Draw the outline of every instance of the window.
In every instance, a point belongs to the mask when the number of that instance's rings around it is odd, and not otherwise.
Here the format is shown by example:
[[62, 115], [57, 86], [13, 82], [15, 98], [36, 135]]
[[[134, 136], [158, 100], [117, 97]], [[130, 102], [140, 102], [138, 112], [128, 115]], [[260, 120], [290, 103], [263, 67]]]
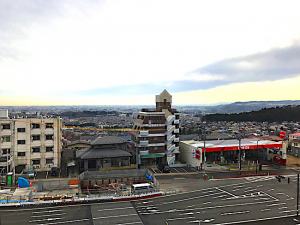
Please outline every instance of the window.
[[80, 166], [81, 164], [81, 168], [84, 168], [84, 161], [81, 161]]
[[47, 123], [46, 125], [46, 129], [49, 128], [53, 128], [53, 123]]
[[32, 160], [32, 164], [35, 165], [39, 165], [40, 164], [40, 160]]
[[17, 132], [25, 132], [25, 128], [17, 128]]
[[33, 141], [37, 141], [40, 140], [40, 135], [33, 135], [32, 138]]
[[46, 135], [46, 140], [53, 140], [53, 135]]
[[35, 153], [39, 153], [40, 152], [40, 148], [38, 147], [34, 147], [33, 149], [32, 147], [32, 152]]
[[19, 140], [18, 139], [17, 144], [25, 144], [26, 143], [25, 140]]
[[33, 123], [32, 126], [33, 129], [39, 129], [40, 128], [40, 124], [37, 124]]
[[88, 168], [96, 168], [96, 160], [88, 160]]
[[46, 164], [53, 164], [53, 159], [46, 159]]
[[3, 142], [10, 142], [11, 141], [10, 136], [4, 136], [3, 138], [2, 136]]
[[10, 124], [4, 124], [2, 125], [3, 129], [10, 129]]
[[53, 147], [46, 147], [46, 152], [53, 152]]
[[25, 156], [25, 152], [18, 152], [17, 156], [18, 154], [18, 157], [24, 157]]
[[155, 148], [154, 146], [154, 150], [158, 150], [158, 149], [157, 145]]
[[10, 149], [2, 149], [2, 154], [10, 154]]

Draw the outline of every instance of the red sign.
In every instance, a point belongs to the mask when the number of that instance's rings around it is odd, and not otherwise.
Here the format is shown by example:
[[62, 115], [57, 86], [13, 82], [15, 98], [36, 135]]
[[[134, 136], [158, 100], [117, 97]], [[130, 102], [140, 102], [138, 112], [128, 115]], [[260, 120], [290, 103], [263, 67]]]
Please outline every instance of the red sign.
[[280, 137], [281, 139], [285, 139], [285, 132], [280, 131], [282, 132], [280, 132]]
[[[260, 145], [261, 144], [255, 145], [247, 145], [241, 146], [241, 149], [246, 150], [255, 149], [272, 148], [280, 148], [282, 147], [282, 143], [281, 142], [279, 143], [270, 144], [266, 144]], [[215, 147], [207, 147], [205, 151], [208, 152], [228, 151], [239, 150], [239, 146], [237, 145], [238, 146], [233, 146]]]
[[200, 160], [200, 150], [197, 149], [195, 152], [196, 154], [195, 153], [195, 158], [196, 158]]

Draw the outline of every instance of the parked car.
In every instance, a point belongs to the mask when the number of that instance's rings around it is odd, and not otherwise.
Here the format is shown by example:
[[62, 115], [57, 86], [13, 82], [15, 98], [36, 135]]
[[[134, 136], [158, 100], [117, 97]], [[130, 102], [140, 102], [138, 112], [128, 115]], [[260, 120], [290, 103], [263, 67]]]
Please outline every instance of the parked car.
[[27, 172], [29, 178], [33, 178], [35, 175], [35, 173], [34, 168], [29, 168]]
[[161, 172], [165, 173], [169, 173], [170, 171], [170, 167], [168, 165], [164, 165], [162, 164], [158, 166], [158, 168]]
[[57, 177], [58, 173], [58, 167], [52, 167], [51, 170], [50, 175], [53, 176]]

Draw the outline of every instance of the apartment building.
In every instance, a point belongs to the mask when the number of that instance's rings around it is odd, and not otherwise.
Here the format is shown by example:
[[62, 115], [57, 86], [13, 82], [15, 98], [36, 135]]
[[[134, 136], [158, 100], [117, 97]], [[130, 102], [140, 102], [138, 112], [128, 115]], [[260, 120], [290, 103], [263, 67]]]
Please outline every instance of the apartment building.
[[179, 112], [175, 109], [171, 109], [172, 97], [165, 89], [160, 95], [156, 95], [156, 108], [152, 109], [142, 109], [138, 114], [133, 126], [133, 130], [131, 137], [132, 144], [136, 152], [138, 164], [142, 164], [146, 166], [162, 164], [174, 164], [179, 158]]
[[16, 169], [20, 171], [22, 170], [26, 171], [32, 167], [37, 171], [50, 171], [53, 166], [57, 166], [60, 167], [60, 162], [62, 146], [62, 131], [61, 129], [62, 121], [60, 117], [54, 118], [49, 118], [43, 117], [37, 118], [7, 119], [0, 119], [0, 139], [1, 137], [0, 146], [0, 168], [4, 168], [9, 167], [9, 171], [12, 171], [13, 163], [13, 150], [14, 148], [15, 165]]

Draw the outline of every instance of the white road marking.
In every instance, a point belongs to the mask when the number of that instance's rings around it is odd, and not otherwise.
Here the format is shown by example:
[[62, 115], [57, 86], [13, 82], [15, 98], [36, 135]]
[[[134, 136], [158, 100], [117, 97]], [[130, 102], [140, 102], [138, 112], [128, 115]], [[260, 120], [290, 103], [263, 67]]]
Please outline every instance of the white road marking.
[[187, 173], [188, 173], [184, 168], [180, 168], [182, 169]]
[[268, 209], [262, 209], [261, 212], [268, 211], [272, 210], [270, 209], [266, 208]]
[[64, 218], [45, 218], [47, 219], [33, 220], [29, 221], [30, 223], [33, 222], [40, 222], [49, 221], [60, 220]]
[[32, 214], [45, 213], [57, 212], [61, 212], [63, 210], [51, 210], [47, 211], [42, 211], [32, 212]]
[[48, 216], [46, 217], [57, 216], [64, 215], [67, 213], [63, 213], [59, 214], [55, 214], [45, 215], [46, 214], [42, 215], [32, 216], [30, 217], [34, 217], [38, 218], [39, 217], [43, 217]]
[[67, 221], [56, 221], [55, 223], [51, 223], [39, 224], [40, 225], [51, 225], [62, 224], [71, 223], [71, 224], [79, 222], [87, 221], [91, 220], [87, 218], [84, 219], [82, 219]]
[[237, 198], [237, 196], [233, 194], [221, 189], [217, 187], [214, 188], [216, 189], [223, 192], [228, 194], [229, 195], [233, 196], [233, 197]]
[[138, 222], [133, 222], [127, 223], [115, 224], [118, 225], [124, 225], [137, 224], [144, 224], [140, 221], [136, 221]]
[[173, 178], [176, 179], [185, 179], [187, 178], [182, 178], [178, 177], [180, 178]]
[[188, 213], [178, 214], [181, 215], [193, 215], [195, 213], [191, 212], [186, 212]]
[[166, 219], [171, 221], [178, 220], [182, 220], [196, 218], [194, 217], [184, 217], [186, 218], [182, 217], [184, 218], [178, 218]]
[[202, 203], [203, 205], [212, 203], [209, 201], [210, 202], [206, 202]]
[[230, 215], [240, 214], [249, 213], [248, 209], [247, 211], [231, 212], [225, 213], [221, 213], [221, 216], [225, 216]]
[[180, 173], [176, 168], [172, 168], [178, 173]]
[[102, 217], [98, 217], [92, 218], [95, 220], [101, 219], [114, 218], [122, 217], [135, 216], [139, 216], [136, 214], [126, 214], [122, 215], [110, 216]]
[[251, 222], [263, 221], [275, 219], [285, 218], [294, 216], [297, 214], [291, 214], [293, 215], [289, 215], [279, 216], [266, 218], [258, 219], [253, 219], [241, 221], [233, 221], [235, 222], [231, 221], [231, 222], [220, 223], [217, 225], [224, 225], [239, 224]]
[[267, 204], [268, 207], [272, 206], [285, 205], [287, 203], [276, 203], [268, 205]]
[[130, 206], [129, 207], [117, 208], [105, 209], [97, 210], [100, 211], [109, 211], [116, 210], [121, 209], [119, 210], [126, 209], [132, 209], [135, 207]]

